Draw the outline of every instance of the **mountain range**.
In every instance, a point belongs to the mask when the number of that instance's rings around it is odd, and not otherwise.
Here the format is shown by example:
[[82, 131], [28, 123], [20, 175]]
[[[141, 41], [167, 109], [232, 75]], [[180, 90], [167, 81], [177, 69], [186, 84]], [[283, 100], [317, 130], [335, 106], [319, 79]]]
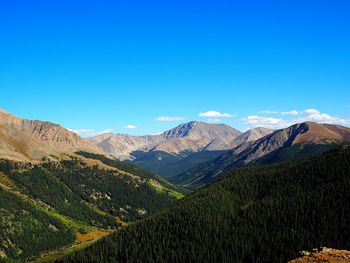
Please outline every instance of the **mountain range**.
[[171, 182], [190, 189], [195, 189], [209, 183], [218, 176], [235, 168], [251, 165], [275, 163], [279, 161], [290, 160], [312, 156], [350, 141], [350, 128], [337, 125], [323, 124], [308, 122], [293, 125], [289, 127], [275, 131], [260, 127], [251, 129], [243, 133], [227, 125], [221, 124], [211, 124], [193, 121], [178, 126], [159, 135], [149, 136], [132, 136], [124, 134], [104, 134], [87, 139], [117, 158], [123, 159], [159, 174]]
[[204, 163], [202, 163], [187, 171], [173, 178], [172, 182], [191, 188], [197, 188], [207, 184], [213, 180], [218, 176], [233, 169], [250, 165], [255, 165], [270, 164], [283, 161], [299, 159], [313, 156], [333, 148], [339, 145], [350, 142], [350, 128], [337, 125], [324, 124], [320, 124], [309, 122], [296, 124], [284, 129], [278, 130], [257, 140], [243, 143], [237, 146], [216, 158]]
[[258, 139], [272, 132], [272, 130], [264, 128], [255, 128], [243, 133], [225, 124], [211, 124], [202, 122], [192, 121], [191, 122], [179, 125], [158, 135], [142, 136], [134, 136], [123, 134], [103, 134], [88, 139], [90, 142], [95, 144], [115, 157], [130, 162], [157, 173], [168, 179], [179, 174], [183, 173], [201, 163], [214, 159], [229, 150], [242, 143]]
[[[114, 250], [115, 242], [120, 242], [117, 247], [129, 249], [129, 244], [135, 244], [136, 251], [142, 247], [140, 254], [134, 256], [134, 260], [143, 255], [151, 261], [164, 252], [163, 258], [174, 259], [174, 255], [167, 254], [169, 241], [167, 237], [178, 244], [187, 244], [178, 256], [196, 256], [195, 250], [206, 258], [200, 258], [203, 262], [218, 255], [213, 252], [223, 247], [236, 246], [226, 255], [221, 252], [222, 258], [234, 257], [239, 261], [255, 261], [249, 253], [257, 248], [253, 245], [261, 241], [246, 239], [242, 244], [239, 240], [244, 236], [255, 238], [259, 230], [266, 229], [265, 222], [283, 223], [288, 221], [296, 211], [300, 214], [298, 220], [303, 218], [301, 213], [309, 211], [311, 206], [322, 204], [308, 199], [307, 193], [318, 194], [306, 181], [317, 183], [323, 194], [330, 193], [329, 184], [335, 182], [341, 195], [331, 194], [329, 201], [345, 207], [341, 200], [348, 184], [347, 177], [340, 178], [333, 172], [335, 167], [345, 175], [348, 171], [347, 160], [350, 148], [339, 146], [350, 142], [350, 128], [337, 125], [304, 122], [279, 130], [256, 128], [241, 132], [225, 124], [212, 124], [194, 121], [179, 125], [158, 135], [136, 136], [109, 133], [89, 138], [83, 138], [60, 125], [45, 121], [23, 119], [1, 110], [0, 115], [0, 261], [37, 259], [50, 261], [63, 256], [66, 252], [82, 248], [104, 236], [121, 229], [130, 224], [130, 232], [121, 231], [126, 236], [112, 235], [111, 249], [122, 261], [129, 257], [122, 251]], [[267, 256], [258, 255], [267, 261], [279, 255], [289, 259], [298, 248], [310, 249], [309, 244], [318, 244], [317, 239], [324, 237], [334, 240], [332, 233], [340, 229], [327, 228], [321, 224], [326, 233], [317, 232], [312, 240], [278, 253], [271, 250], [273, 238], [282, 231], [277, 229], [268, 246], [264, 246]], [[309, 163], [305, 161], [291, 162], [296, 160], [318, 155], [334, 148], [339, 149]], [[204, 239], [213, 240], [218, 237], [216, 248], [195, 247]], [[287, 237], [296, 233], [302, 238], [311, 234], [293, 229], [281, 238], [291, 244]], [[265, 205], [280, 201], [280, 214], [273, 214], [275, 206], [268, 207], [267, 214], [263, 213]], [[175, 227], [175, 232], [159, 231], [158, 227], [163, 224], [166, 228]], [[304, 199], [293, 199], [289, 186]], [[102, 246], [99, 255], [105, 259], [105, 243], [97, 242]], [[324, 183], [316, 180], [321, 168], [326, 171], [322, 176]], [[262, 224], [251, 230], [257, 218], [263, 218]], [[185, 243], [176, 240], [172, 234], [184, 237]], [[145, 253], [146, 246], [152, 251], [158, 251], [157, 255]], [[207, 186], [180, 200], [190, 191]], [[346, 243], [340, 242], [324, 242], [331, 246]], [[305, 200], [306, 207], [299, 209], [300, 200]], [[199, 240], [187, 240], [188, 233]], [[146, 235], [147, 245], [143, 243], [141, 235]], [[153, 238], [157, 248], [148, 245]], [[312, 225], [297, 221], [304, 225], [312, 230]], [[317, 211], [323, 214], [326, 210], [319, 207]], [[211, 251], [211, 257], [200, 249]], [[294, 209], [286, 208], [291, 201]], [[330, 220], [325, 213], [322, 221]], [[233, 242], [224, 242], [234, 236]], [[237, 226], [237, 234], [231, 225]], [[273, 166], [262, 166], [283, 162]], [[278, 216], [269, 220], [270, 215]], [[336, 209], [329, 208], [334, 214]]]
[[193, 121], [188, 123], [182, 124], [174, 128], [157, 135], [141, 136], [133, 136], [125, 134], [113, 134], [111, 133], [99, 135], [87, 139], [92, 143], [96, 144], [101, 148], [110, 153], [115, 157], [122, 160], [131, 160], [135, 159], [133, 153], [138, 151], [149, 152], [162, 151], [170, 154], [184, 156], [188, 153], [201, 151], [206, 149], [215, 150], [222, 150], [232, 148], [233, 140], [239, 136], [241, 132], [224, 124], [210, 124], [202, 122]]
[[215, 124], [193, 121], [179, 125], [158, 135], [135, 136], [124, 134], [107, 133], [88, 138], [83, 138], [71, 131], [57, 124], [45, 121], [22, 119], [2, 110], [0, 110], [0, 157], [20, 161], [40, 162], [42, 158], [60, 159], [67, 155], [73, 155], [79, 151], [97, 154], [131, 163], [158, 174], [172, 183], [192, 190], [205, 185], [209, 183], [222, 174], [236, 168], [251, 165], [269, 164], [282, 161], [312, 156], [350, 141], [350, 128], [337, 125], [323, 124], [308, 122], [293, 125], [284, 129], [274, 131], [269, 129], [260, 127], [241, 132], [225, 124]]

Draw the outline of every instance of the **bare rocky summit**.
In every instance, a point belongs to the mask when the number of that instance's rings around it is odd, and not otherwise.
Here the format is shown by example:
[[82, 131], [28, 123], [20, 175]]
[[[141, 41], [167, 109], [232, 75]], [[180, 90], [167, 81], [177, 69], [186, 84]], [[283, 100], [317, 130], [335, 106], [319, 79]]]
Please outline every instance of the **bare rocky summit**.
[[256, 127], [258, 128], [254, 128], [247, 131], [242, 134], [235, 139], [236, 144], [238, 145], [242, 143], [247, 142], [254, 141], [266, 136], [267, 135], [271, 134], [274, 130], [262, 127]]
[[80, 136], [54, 123], [36, 120], [28, 120], [17, 117], [1, 109], [0, 114], [0, 156], [3, 158], [25, 161], [31, 161], [40, 160], [42, 157], [50, 155], [58, 155], [62, 153], [72, 153], [78, 151], [86, 151], [101, 154], [105, 154], [105, 152], [97, 146], [80, 137]]
[[[296, 124], [284, 129], [277, 130], [254, 141], [249, 141], [239, 144], [230, 150], [218, 157], [212, 160], [204, 166], [199, 165], [192, 168], [181, 175], [177, 176], [176, 183], [189, 187], [195, 186], [196, 187], [204, 185], [210, 182], [218, 176], [233, 169], [249, 165], [268, 164], [284, 161], [310, 157], [331, 149], [339, 145], [350, 142], [350, 128], [338, 125], [322, 124], [310, 122]], [[246, 139], [250, 137], [243, 134], [239, 137]], [[239, 140], [238, 136], [235, 140]]]
[[179, 125], [174, 128], [157, 135], [139, 136], [134, 136], [123, 134], [103, 134], [87, 139], [91, 142], [99, 146], [107, 152], [120, 159], [131, 159], [131, 153], [135, 151], [162, 151], [173, 154], [180, 154], [184, 152], [197, 152], [203, 150], [216, 150], [231, 149], [233, 144], [234, 139], [238, 137], [241, 133], [235, 129], [225, 124], [210, 124], [202, 122], [193, 121], [191, 122]]
[[340, 144], [350, 141], [350, 128], [336, 125], [324, 124], [309, 122], [302, 123], [293, 125], [285, 129], [278, 130], [253, 142], [249, 142], [242, 144], [235, 149], [233, 153], [238, 154], [249, 149], [244, 161], [247, 163], [258, 159], [267, 154], [284, 147], [288, 147], [299, 144], [315, 144], [313, 145]]

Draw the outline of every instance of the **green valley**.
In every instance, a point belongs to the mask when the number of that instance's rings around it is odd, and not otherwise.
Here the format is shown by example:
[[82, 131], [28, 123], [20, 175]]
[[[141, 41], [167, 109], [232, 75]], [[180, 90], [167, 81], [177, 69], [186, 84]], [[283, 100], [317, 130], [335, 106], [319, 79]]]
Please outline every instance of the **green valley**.
[[315, 158], [278, 164], [271, 166], [239, 169], [228, 173], [210, 185], [182, 199], [173, 207], [136, 223], [98, 242], [86, 249], [68, 256], [57, 262], [210, 262], [285, 262], [298, 256], [299, 251], [322, 247], [350, 248], [350, 211], [349, 207], [350, 193], [350, 147], [342, 147]]
[[40, 254], [44, 254], [41, 262], [54, 259], [67, 253], [83, 247], [109, 233], [126, 226], [130, 222], [143, 218], [169, 206], [176, 200], [184, 196], [176, 188], [159, 177], [136, 166], [111, 159], [101, 155], [80, 152], [74, 155], [67, 155], [58, 159], [52, 157], [43, 159], [41, 163], [31, 163], [6, 160], [0, 160], [0, 211], [1, 215], [0, 228], [0, 260], [10, 261], [34, 258]]

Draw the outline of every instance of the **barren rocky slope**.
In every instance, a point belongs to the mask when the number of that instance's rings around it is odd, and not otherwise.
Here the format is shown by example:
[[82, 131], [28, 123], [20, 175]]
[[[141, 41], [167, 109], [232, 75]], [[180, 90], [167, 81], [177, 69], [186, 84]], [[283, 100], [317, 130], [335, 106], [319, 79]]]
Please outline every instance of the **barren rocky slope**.
[[178, 126], [159, 135], [139, 136], [134, 136], [123, 134], [105, 134], [96, 136], [88, 139], [91, 142], [97, 145], [114, 156], [120, 159], [133, 159], [131, 154], [136, 151], [161, 151], [173, 154], [181, 154], [185, 152], [197, 152], [205, 149], [207, 145], [218, 139], [220, 140], [220, 144], [210, 147], [210, 150], [222, 150], [231, 149], [234, 139], [242, 133], [224, 124], [208, 124], [208, 123], [192, 121]]
[[0, 156], [3, 158], [12, 159], [22, 161], [27, 161], [40, 160], [42, 157], [50, 155], [58, 155], [62, 153], [72, 153], [80, 150], [100, 154], [105, 154], [105, 152], [97, 146], [80, 137], [80, 136], [54, 123], [35, 120], [22, 119], [0, 109]]
[[206, 184], [211, 181], [219, 175], [238, 167], [255, 164], [268, 164], [286, 160], [298, 159], [314, 155], [320, 153], [333, 147], [350, 141], [350, 128], [337, 125], [321, 124], [310, 122], [306, 122], [293, 125], [285, 129], [278, 130], [255, 141], [243, 143], [226, 153], [207, 163], [198, 165], [185, 173], [174, 178], [173, 182], [189, 187], [198, 187]]

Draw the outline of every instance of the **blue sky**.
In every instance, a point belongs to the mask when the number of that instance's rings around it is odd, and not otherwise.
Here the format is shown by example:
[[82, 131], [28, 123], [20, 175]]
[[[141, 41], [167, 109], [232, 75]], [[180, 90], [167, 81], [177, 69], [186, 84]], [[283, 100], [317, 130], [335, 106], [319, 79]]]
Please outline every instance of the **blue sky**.
[[90, 135], [106, 130], [136, 134], [151, 134], [159, 132], [185, 121], [198, 120], [227, 123], [242, 130], [255, 126], [280, 127], [299, 121], [310, 120], [350, 125], [350, 1], [298, 1], [210, 1], [173, 0], [165, 1], [105, 1], [63, 1], [21, 1], [0, 1], [0, 107], [19, 116], [31, 119], [49, 120], [88, 135], [84, 130], [91, 130]]

